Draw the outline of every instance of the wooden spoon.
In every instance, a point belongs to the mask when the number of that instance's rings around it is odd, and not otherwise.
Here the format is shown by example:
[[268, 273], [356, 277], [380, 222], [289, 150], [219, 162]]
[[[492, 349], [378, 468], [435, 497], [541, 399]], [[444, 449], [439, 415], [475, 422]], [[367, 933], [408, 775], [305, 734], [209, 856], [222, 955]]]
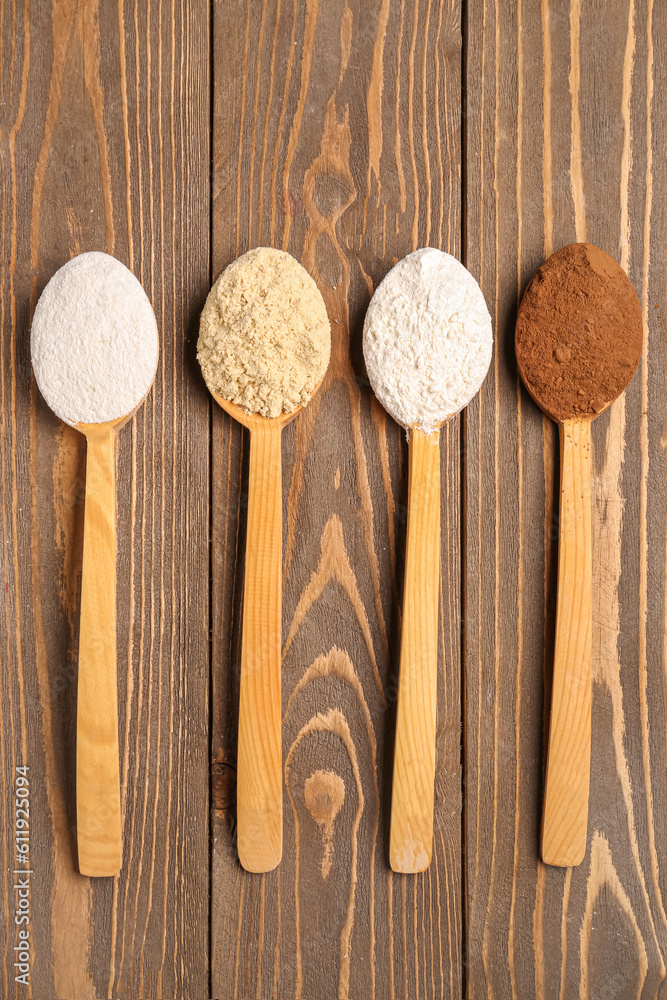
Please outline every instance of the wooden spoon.
[[546, 864], [562, 866], [579, 865], [586, 851], [591, 748], [592, 576], [591, 549], [591, 423], [628, 385], [640, 361], [642, 340], [642, 313], [634, 288], [619, 264], [598, 248], [587, 244], [570, 244], [551, 256], [533, 277], [524, 294], [518, 314], [516, 332], [516, 352], [519, 371], [529, 393], [545, 413], [560, 425], [560, 506], [556, 630], [551, 711], [542, 826], [542, 858]]
[[[121, 869], [122, 851], [118, 732], [116, 640], [116, 535], [115, 450], [116, 433], [142, 405], [153, 383], [159, 355], [158, 332], [152, 306], [137, 278], [119, 261], [104, 253], [93, 251], [75, 256], [52, 276], [36, 305], [31, 328], [31, 354], [36, 381], [46, 401], [58, 416], [86, 436], [87, 452], [78, 672], [76, 780], [78, 857], [81, 874], [92, 876], [113, 876]], [[97, 422], [79, 422], [82, 415], [97, 417]]]
[[454, 256], [427, 246], [407, 255], [392, 268], [375, 290], [367, 311], [363, 334], [364, 356], [371, 386], [387, 410], [408, 432], [409, 449], [407, 530], [389, 853], [392, 870], [402, 873], [418, 873], [429, 867], [432, 853], [435, 779], [438, 655], [438, 613], [440, 570], [440, 431], [445, 422], [460, 412], [477, 393], [489, 369], [493, 341], [491, 320], [482, 292], [474, 278]]
[[303, 410], [303, 406], [274, 418], [250, 414], [213, 391], [213, 398], [227, 413], [250, 431], [250, 448], [239, 711], [237, 776], [237, 828], [239, 861], [245, 870], [252, 872], [268, 872], [279, 864], [282, 854], [282, 749], [281, 704], [282, 592], [282, 496], [281, 433], [283, 428]]

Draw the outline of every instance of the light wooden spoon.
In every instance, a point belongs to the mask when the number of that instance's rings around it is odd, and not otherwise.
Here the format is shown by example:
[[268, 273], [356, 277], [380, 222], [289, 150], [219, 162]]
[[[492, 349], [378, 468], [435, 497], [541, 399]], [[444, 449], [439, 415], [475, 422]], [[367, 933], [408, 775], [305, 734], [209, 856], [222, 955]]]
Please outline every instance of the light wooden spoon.
[[[80, 872], [89, 876], [113, 876], [121, 869], [122, 849], [118, 730], [116, 635], [116, 533], [115, 444], [117, 431], [131, 418], [144, 401], [153, 384], [159, 356], [159, 339], [153, 308], [139, 281], [120, 261], [102, 252], [92, 251], [75, 256], [52, 276], [36, 305], [31, 328], [31, 355], [36, 381], [48, 405], [62, 419], [85, 435], [87, 442], [86, 485], [79, 638], [76, 765], [77, 837]], [[84, 414], [112, 417], [92, 423], [76, 421]]]
[[480, 287], [467, 269], [452, 255], [427, 246], [399, 260], [375, 290], [366, 315], [363, 335], [364, 353], [370, 384], [389, 413], [408, 430], [409, 451], [407, 527], [402, 624], [392, 794], [389, 857], [393, 871], [414, 874], [428, 869], [432, 853], [435, 781], [438, 655], [438, 614], [440, 571], [440, 429], [460, 412], [480, 390], [492, 356], [492, 323]]
[[534, 275], [525, 292], [516, 319], [516, 352], [519, 371], [529, 393], [541, 409], [558, 424], [560, 436], [560, 498], [556, 627], [548, 750], [543, 808], [542, 857], [545, 864], [574, 867], [582, 861], [586, 851], [591, 757], [592, 659], [591, 423], [628, 385], [641, 358], [642, 332], [641, 309], [634, 288], [617, 262], [597, 247], [584, 243], [568, 245], [552, 255]]
[[213, 398], [227, 413], [250, 431], [250, 445], [239, 711], [237, 777], [237, 831], [239, 860], [244, 869], [251, 872], [268, 872], [279, 864], [282, 854], [282, 749], [281, 704], [282, 592], [282, 493], [281, 430], [303, 410], [303, 406], [273, 419], [249, 413], [212, 391]]

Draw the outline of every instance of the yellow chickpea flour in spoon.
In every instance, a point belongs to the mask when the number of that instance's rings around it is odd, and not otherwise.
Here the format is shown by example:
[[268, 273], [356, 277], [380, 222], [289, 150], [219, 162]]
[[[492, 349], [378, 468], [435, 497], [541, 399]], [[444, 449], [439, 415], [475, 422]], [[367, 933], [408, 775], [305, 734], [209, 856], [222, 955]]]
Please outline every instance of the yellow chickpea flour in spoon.
[[309, 401], [327, 369], [330, 357], [330, 327], [324, 302], [315, 282], [305, 269], [288, 253], [270, 248], [258, 248], [245, 254], [227, 267], [211, 289], [201, 316], [198, 357], [208, 389], [248, 412], [272, 419], [291, 412]]
[[486, 375], [492, 355], [492, 328], [489, 313], [477, 281], [455, 257], [436, 249], [425, 248], [408, 255], [392, 269], [375, 291], [368, 309], [363, 332], [363, 348], [369, 379], [376, 395], [395, 420], [409, 430], [408, 512], [403, 607], [390, 837], [390, 864], [396, 872], [413, 873], [426, 870], [431, 860], [433, 827], [437, 682], [437, 625], [440, 571], [440, 471], [439, 430], [446, 420], [458, 413], [477, 393]]
[[154, 380], [158, 357], [158, 333], [153, 309], [140, 283], [124, 265], [107, 254], [92, 251], [73, 258], [52, 277], [37, 303], [31, 329], [31, 356], [37, 383], [47, 403], [62, 420], [80, 430], [87, 438], [86, 483], [79, 640], [77, 715], [77, 839], [80, 872], [92, 876], [114, 876], [121, 867], [122, 854], [117, 712], [115, 450], [116, 433], [142, 403]]
[[201, 317], [198, 357], [207, 384], [218, 404], [250, 431], [250, 450], [239, 713], [237, 780], [237, 823], [239, 860], [245, 869], [263, 873], [276, 867], [282, 855], [282, 749], [281, 726], [282, 530], [281, 430], [309, 401], [326, 372], [330, 356], [330, 328], [325, 305], [313, 279], [288, 253], [261, 247], [242, 256], [225, 270], [210, 292]]

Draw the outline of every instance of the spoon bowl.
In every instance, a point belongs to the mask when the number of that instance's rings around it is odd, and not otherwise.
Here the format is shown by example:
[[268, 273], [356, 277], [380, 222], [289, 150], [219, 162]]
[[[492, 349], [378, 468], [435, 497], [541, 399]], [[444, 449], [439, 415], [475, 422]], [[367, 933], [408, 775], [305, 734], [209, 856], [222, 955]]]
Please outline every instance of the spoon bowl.
[[518, 311], [515, 340], [517, 365], [526, 388], [539, 407], [557, 424], [569, 419], [593, 419], [607, 409], [629, 384], [639, 364], [642, 343], [641, 310], [634, 287], [618, 263], [598, 247], [583, 242], [566, 246], [552, 255], [537, 271], [526, 288]]
[[[243, 426], [250, 431], [266, 430], [267, 424], [281, 430], [301, 413], [306, 408], [303, 404], [290, 413], [282, 413], [277, 417], [269, 418], [257, 413], [250, 414], [237, 405], [221, 396], [215, 391], [210, 392], [216, 402], [226, 413]], [[314, 388], [313, 396], [317, 391], [321, 383], [321, 379]]]

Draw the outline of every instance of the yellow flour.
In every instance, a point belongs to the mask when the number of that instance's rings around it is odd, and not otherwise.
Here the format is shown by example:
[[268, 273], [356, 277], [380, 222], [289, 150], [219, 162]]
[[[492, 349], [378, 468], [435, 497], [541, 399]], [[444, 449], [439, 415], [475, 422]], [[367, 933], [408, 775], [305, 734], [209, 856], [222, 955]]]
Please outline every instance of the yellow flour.
[[328, 366], [331, 346], [330, 327], [324, 302], [313, 278], [290, 254], [276, 249], [258, 248], [243, 255], [226, 268], [211, 289], [201, 315], [198, 349], [198, 359], [208, 388], [250, 413], [271, 417], [290, 412], [309, 401]]

